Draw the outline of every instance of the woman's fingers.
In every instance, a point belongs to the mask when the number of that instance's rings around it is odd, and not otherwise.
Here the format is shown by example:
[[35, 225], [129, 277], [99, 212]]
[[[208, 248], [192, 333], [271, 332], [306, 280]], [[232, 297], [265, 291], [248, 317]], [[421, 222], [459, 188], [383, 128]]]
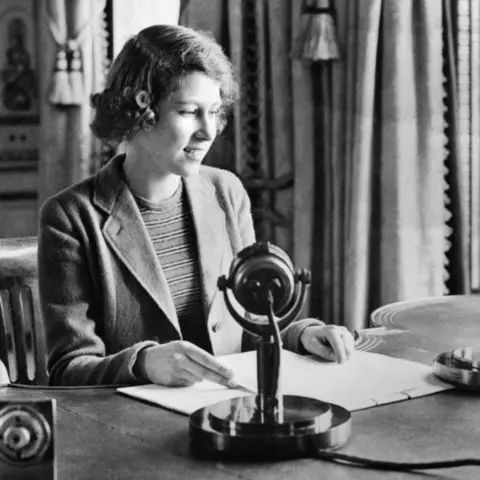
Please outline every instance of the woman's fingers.
[[176, 352], [174, 361], [182, 372], [182, 378], [187, 378], [197, 382], [205, 379], [227, 386], [233, 386], [232, 378], [234, 374], [233, 371], [216, 360], [215, 357], [196, 346], [188, 342], [181, 342], [180, 352]]
[[347, 356], [345, 347], [344, 343], [344, 339], [341, 328], [330, 328], [326, 331], [326, 335], [325, 339], [329, 344], [334, 353], [335, 358], [338, 363], [343, 363], [347, 360]]
[[219, 362], [214, 356], [203, 350], [195, 345], [188, 342], [182, 342], [183, 353], [196, 363], [202, 366], [207, 370], [209, 370], [226, 379], [230, 379], [233, 375], [233, 371], [229, 368]]
[[355, 349], [353, 335], [344, 327], [340, 327], [332, 325], [324, 325], [320, 326], [312, 326], [307, 328], [304, 333], [306, 337], [303, 342], [305, 347], [308, 351], [328, 360], [343, 363], [349, 358]]

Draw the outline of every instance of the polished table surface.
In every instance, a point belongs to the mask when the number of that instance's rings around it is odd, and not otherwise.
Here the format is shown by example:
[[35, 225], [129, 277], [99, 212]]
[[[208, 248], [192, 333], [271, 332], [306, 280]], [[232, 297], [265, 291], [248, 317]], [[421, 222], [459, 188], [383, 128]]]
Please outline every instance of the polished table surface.
[[[55, 398], [57, 402], [57, 420], [56, 439], [58, 480], [74, 480], [99, 478], [103, 480], [191, 479], [273, 480], [292, 479], [393, 479], [438, 478], [472, 479], [480, 478], [480, 467], [466, 467], [418, 472], [379, 471], [331, 463], [315, 459], [301, 459], [272, 462], [238, 462], [194, 456], [189, 447], [188, 417], [120, 395], [113, 388], [87, 389], [29, 389], [9, 386], [0, 388], [0, 398]], [[463, 457], [480, 457], [480, 393], [453, 390], [442, 393], [359, 411], [352, 413], [352, 436], [340, 452], [384, 460], [405, 461], [429, 461]], [[372, 327], [385, 326], [361, 333], [357, 348], [421, 362], [431, 365], [434, 354], [464, 345], [480, 345], [480, 296], [463, 297], [453, 296], [387, 306], [372, 315]]]

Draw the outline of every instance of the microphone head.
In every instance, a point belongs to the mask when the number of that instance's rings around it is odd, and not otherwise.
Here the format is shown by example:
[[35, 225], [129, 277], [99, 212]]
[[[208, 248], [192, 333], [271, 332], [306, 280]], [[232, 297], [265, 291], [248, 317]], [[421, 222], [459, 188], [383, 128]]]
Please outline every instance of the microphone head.
[[237, 302], [248, 312], [258, 315], [267, 315], [269, 311], [269, 293], [273, 298], [273, 311], [275, 315], [280, 316], [287, 310], [292, 303], [295, 291], [295, 272], [291, 261], [287, 254], [278, 246], [265, 242], [260, 242], [251, 245], [240, 251], [232, 264], [230, 271], [230, 285]]

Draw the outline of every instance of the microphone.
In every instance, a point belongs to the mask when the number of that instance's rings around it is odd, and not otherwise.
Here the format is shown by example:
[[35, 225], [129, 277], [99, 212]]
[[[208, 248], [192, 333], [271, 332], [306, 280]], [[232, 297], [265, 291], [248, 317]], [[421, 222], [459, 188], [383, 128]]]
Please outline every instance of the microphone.
[[199, 409], [190, 416], [190, 435], [192, 448], [200, 451], [246, 459], [289, 458], [308, 455], [320, 448], [330, 449], [339, 447], [347, 441], [351, 431], [351, 417], [349, 412], [342, 407], [312, 398], [280, 394], [278, 387], [281, 365], [282, 340], [281, 333], [300, 315], [311, 280], [310, 272], [305, 269], [296, 270], [286, 252], [270, 242], [257, 242], [239, 252], [232, 262], [228, 276], [221, 276], [218, 280], [218, 288], [224, 294], [225, 303], [230, 314], [244, 329], [257, 337], [256, 355], [257, 365], [257, 394], [230, 399]]
[[[279, 247], [267, 242], [260, 242], [247, 247], [239, 253], [232, 263], [229, 278], [223, 276], [218, 279], [218, 288], [224, 293], [226, 305], [233, 318], [246, 330], [261, 337], [261, 341], [257, 344], [257, 376], [258, 394], [257, 398], [258, 412], [269, 418], [274, 418], [278, 407], [282, 399], [278, 397], [278, 381], [280, 366], [282, 342], [280, 332], [298, 317], [304, 302], [310, 281], [310, 272], [304, 269], [296, 272], [288, 255]], [[240, 315], [233, 305], [227, 290], [230, 289], [236, 300], [248, 313], [244, 316]], [[267, 316], [268, 322], [263, 318]]]
[[[242, 250], [233, 261], [230, 270], [230, 279], [223, 276], [218, 279], [218, 288], [226, 294], [229, 287], [238, 303], [248, 312], [258, 315], [268, 315], [270, 311], [269, 295], [272, 295], [272, 304], [273, 314], [280, 316], [279, 322], [281, 328], [285, 328], [299, 313], [304, 301], [307, 287], [310, 283], [310, 272], [306, 269], [295, 272], [292, 262], [286, 253], [277, 246], [267, 242], [263, 243], [256, 243]], [[231, 305], [228, 295], [226, 299], [228, 310], [244, 328], [255, 334], [262, 334], [269, 328], [254, 320], [244, 322], [244, 318], [239, 315]], [[300, 292], [294, 290], [298, 283], [302, 284]]]

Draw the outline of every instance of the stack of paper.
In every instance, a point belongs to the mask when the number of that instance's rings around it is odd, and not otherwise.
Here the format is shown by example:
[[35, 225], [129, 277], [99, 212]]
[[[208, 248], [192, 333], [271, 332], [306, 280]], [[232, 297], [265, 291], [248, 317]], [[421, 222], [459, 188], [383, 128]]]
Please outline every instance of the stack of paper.
[[[287, 351], [283, 351], [281, 360], [280, 389], [283, 394], [311, 397], [339, 405], [351, 411], [428, 395], [455, 387], [441, 381], [434, 376], [432, 367], [414, 362], [369, 352], [355, 351], [349, 361], [343, 364], [326, 362], [314, 357], [303, 356]], [[153, 385], [136, 386], [119, 388], [118, 392], [185, 414], [190, 414], [202, 407], [227, 399], [251, 394], [244, 391], [230, 389], [208, 381], [204, 381], [189, 387], [172, 388]], [[223, 363], [233, 369], [237, 380], [256, 389], [256, 351], [218, 357]]]

